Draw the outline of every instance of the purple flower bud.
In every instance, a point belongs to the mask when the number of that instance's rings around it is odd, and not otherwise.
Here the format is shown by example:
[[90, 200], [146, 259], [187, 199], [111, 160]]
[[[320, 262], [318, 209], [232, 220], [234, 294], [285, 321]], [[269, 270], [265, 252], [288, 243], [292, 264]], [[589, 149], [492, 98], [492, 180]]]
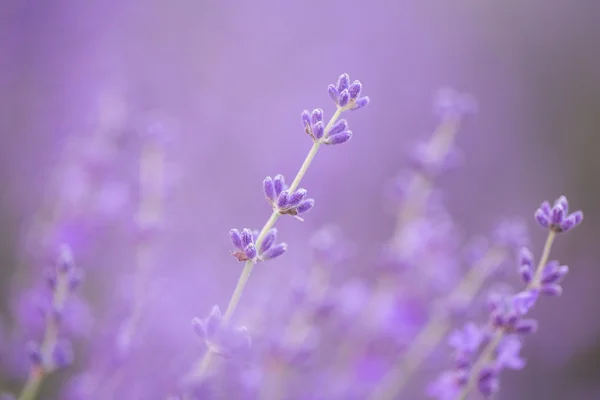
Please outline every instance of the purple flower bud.
[[350, 131], [343, 131], [345, 132], [337, 133], [338, 134], [328, 136], [326, 143], [329, 144], [333, 145], [342, 144], [350, 140], [352, 136], [352, 132]]
[[348, 103], [350, 99], [350, 97], [349, 93], [347, 89], [345, 89], [339, 93], [339, 106], [341, 107], [345, 107]]
[[534, 259], [533, 253], [527, 248], [526, 247], [522, 247], [519, 252], [519, 264], [522, 266], [526, 265], [527, 266], [533, 267]]
[[340, 93], [344, 90], [346, 90], [349, 86], [349, 75], [346, 73], [344, 73], [339, 76], [336, 89], [338, 93]]
[[277, 228], [273, 228], [268, 231], [263, 240], [260, 246], [260, 252], [261, 254], [270, 249], [276, 240], [277, 234]]
[[534, 333], [536, 332], [538, 327], [538, 323], [536, 320], [532, 319], [522, 319], [518, 321], [517, 321], [513, 329], [514, 332], [520, 334], [529, 334]]
[[549, 284], [556, 283], [562, 279], [569, 271], [568, 265], [561, 265], [556, 261], [551, 262], [545, 267], [541, 282], [543, 284]]
[[73, 362], [73, 349], [70, 341], [66, 340], [59, 340], [56, 344], [53, 350], [52, 354], [52, 358], [54, 366], [60, 368], [68, 366]]
[[244, 253], [248, 259], [254, 259], [257, 255], [257, 251], [255, 245], [252, 243], [251, 243], [244, 248]]
[[362, 85], [360, 81], [356, 80], [349, 86], [348, 90], [350, 97], [352, 100], [356, 100], [360, 94], [360, 93], [362, 89]]
[[318, 121], [312, 128], [312, 132], [314, 136], [316, 139], [320, 139], [323, 137], [324, 131], [324, 124], [322, 121]]
[[301, 117], [303, 124], [304, 127], [306, 128], [310, 127], [311, 123], [311, 115], [309, 111], [307, 110], [303, 110]]
[[267, 250], [262, 254], [261, 253], [261, 258], [264, 260], [268, 260], [273, 259], [282, 255], [287, 251], [287, 244], [285, 243], [280, 243], [276, 245]]
[[289, 194], [286, 189], [280, 193], [278, 198], [277, 201], [277, 207], [280, 209], [284, 209], [288, 208]]
[[230, 236], [233, 246], [237, 249], [243, 249], [244, 246], [242, 242], [242, 238], [239, 231], [237, 229], [233, 229], [231, 230], [230, 231]]
[[544, 214], [549, 217], [550, 217], [552, 207], [548, 201], [543, 201], [540, 206], [539, 208], [542, 212]]
[[561, 295], [563, 291], [562, 287], [558, 284], [555, 283], [551, 284], [542, 285], [541, 290], [542, 293], [546, 295], [555, 297]]
[[335, 85], [331, 84], [329, 85], [328, 86], [328, 93], [331, 99], [337, 104], [338, 98], [338, 92]]
[[321, 122], [323, 119], [323, 110], [319, 108], [315, 109], [314, 109], [311, 114], [311, 124], [313, 125], [317, 123], [317, 122]]
[[562, 223], [564, 218], [565, 212], [562, 206], [563, 205], [557, 204], [552, 208], [551, 215], [551, 221], [553, 225], [558, 225]]
[[265, 196], [270, 202], [274, 202], [276, 198], [275, 189], [274, 183], [271, 177], [266, 177], [263, 182], [263, 187]]
[[306, 190], [301, 188], [297, 190], [289, 196], [287, 204], [288, 209], [289, 208], [294, 208], [299, 205], [306, 196], [307, 195], [307, 191]]
[[555, 206], [558, 205], [562, 206], [562, 207], [564, 211], [565, 215], [568, 214], [569, 208], [569, 204], [567, 199], [566, 196], [562, 195], [555, 201]]
[[537, 290], [525, 290], [514, 295], [512, 299], [512, 304], [515, 310], [519, 315], [523, 315], [529, 312], [529, 311], [536, 303], [538, 298], [538, 294]]
[[205, 328], [204, 323], [200, 318], [194, 318], [192, 321], [192, 329], [193, 327], [195, 333], [202, 339], [206, 339], [206, 332]]
[[533, 270], [530, 266], [526, 265], [521, 265], [519, 269], [519, 274], [521, 278], [521, 279], [525, 284], [529, 284], [532, 280], [534, 271]]
[[251, 230], [247, 228], [246, 228], [242, 230], [241, 234], [242, 248], [246, 248], [249, 245], [253, 243], [253, 234]]
[[366, 107], [370, 102], [370, 98], [367, 96], [363, 96], [365, 97], [358, 98], [355, 102], [353, 107], [352, 110], [357, 110]]
[[275, 192], [276, 196], [279, 196], [282, 191], [286, 189], [285, 179], [284, 179], [283, 175], [279, 174], [274, 177], [274, 184]]
[[567, 232], [571, 230], [575, 227], [580, 224], [583, 219], [583, 214], [581, 211], [577, 211], [567, 216], [559, 226], [559, 230], [562, 232]]
[[535, 211], [534, 216], [534, 217], [538, 224], [539, 225], [544, 228], [548, 228], [550, 224], [550, 219], [548, 215], [540, 208]]
[[344, 119], [340, 119], [334, 124], [328, 133], [330, 135], [334, 135], [342, 132], [348, 130], [348, 124], [346, 120]]
[[27, 352], [29, 359], [30, 360], [32, 364], [37, 366], [42, 365], [43, 362], [39, 344], [36, 342], [32, 341], [27, 344]]
[[208, 338], [212, 338], [217, 332], [222, 322], [222, 315], [218, 306], [219, 305], [214, 305], [211, 310], [211, 312], [207, 319], [205, 320], [204, 325], [206, 336]]
[[315, 203], [314, 199], [306, 199], [298, 205], [297, 209], [296, 209], [298, 214], [301, 214], [306, 212], [313, 208]]

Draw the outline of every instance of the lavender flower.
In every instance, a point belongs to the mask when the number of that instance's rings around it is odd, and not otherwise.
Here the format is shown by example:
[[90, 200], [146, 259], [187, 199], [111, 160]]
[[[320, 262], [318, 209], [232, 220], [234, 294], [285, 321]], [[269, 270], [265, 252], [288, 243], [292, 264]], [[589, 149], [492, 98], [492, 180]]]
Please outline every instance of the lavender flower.
[[204, 319], [194, 318], [192, 321], [193, 328], [196, 333], [205, 343], [212, 352], [226, 358], [232, 357], [248, 351], [251, 345], [251, 340], [247, 328], [242, 326], [236, 327], [231, 327], [224, 323], [222, 315], [218, 306], [214, 305], [209, 316]]
[[[573, 228], [581, 222], [583, 215], [580, 210], [568, 215], [568, 203], [565, 197], [561, 196], [551, 209], [548, 202], [544, 202], [535, 213], [536, 219], [541, 226], [549, 229], [549, 234], [537, 267], [534, 268], [534, 256], [528, 248], [521, 248], [518, 259], [518, 269], [520, 277], [526, 285], [525, 289], [513, 295], [505, 295], [499, 296], [489, 304], [491, 311], [488, 324], [484, 330], [486, 339], [477, 345], [478, 355], [474, 351], [464, 352], [457, 357], [458, 361], [454, 371], [444, 373], [434, 388], [440, 389], [440, 382], [448, 382], [447, 376], [465, 376], [465, 379], [451, 381], [454, 385], [446, 386], [447, 390], [434, 390], [429, 393], [440, 399], [445, 399], [448, 393], [452, 393], [455, 399], [466, 399], [471, 390], [475, 388], [484, 396], [490, 396], [499, 390], [499, 377], [503, 369], [522, 369], [526, 362], [520, 357], [519, 352], [522, 346], [521, 337], [535, 332], [538, 327], [537, 321], [526, 316], [538, 301], [539, 293], [558, 296], [562, 291], [559, 281], [568, 273], [568, 267], [548, 259], [555, 235]], [[573, 222], [563, 225], [568, 218]], [[462, 343], [454, 339], [453, 343]]]
[[258, 249], [256, 247], [255, 241], [258, 237], [258, 234], [254, 234], [250, 229], [244, 229], [241, 233], [235, 229], [230, 230], [230, 237], [235, 250], [230, 252], [239, 262], [251, 261], [255, 262], [264, 261], [276, 258], [284, 254], [287, 249], [287, 244], [283, 243], [275, 244], [277, 235], [277, 229], [272, 227], [266, 234]]
[[307, 191], [301, 188], [291, 192], [288, 186], [285, 182], [283, 175], [278, 175], [274, 178], [266, 177], [263, 182], [263, 188], [265, 196], [268, 202], [273, 208], [277, 212], [282, 215], [290, 215], [295, 217], [300, 220], [303, 220], [299, 215], [304, 213], [311, 209], [314, 205], [314, 199], [307, 198]]

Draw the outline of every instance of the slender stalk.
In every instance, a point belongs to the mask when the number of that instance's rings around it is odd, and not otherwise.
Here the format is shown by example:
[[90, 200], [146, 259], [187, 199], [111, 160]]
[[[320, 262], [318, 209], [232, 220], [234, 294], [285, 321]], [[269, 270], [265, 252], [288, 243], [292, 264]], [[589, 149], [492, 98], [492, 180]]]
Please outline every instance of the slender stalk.
[[[471, 370], [469, 380], [460, 393], [457, 398], [457, 400], [466, 400], [469, 393], [475, 387], [479, 374], [486, 363], [493, 359], [495, 351], [502, 341], [504, 337], [505, 333], [503, 330], [498, 330], [482, 351], [478, 360]], [[543, 251], [533, 278], [531, 282], [527, 286], [525, 290], [535, 289], [539, 288], [543, 271], [548, 262], [551, 250], [556, 234], [552, 229], [549, 233], [544, 246]]]
[[[55, 314], [51, 311], [46, 314], [46, 327], [40, 348], [40, 352], [42, 359], [42, 365], [32, 367], [27, 380], [17, 400], [32, 400], [36, 398], [40, 387], [45, 377], [49, 374], [54, 371], [55, 367], [52, 358], [53, 351], [58, 339], [59, 323]], [[60, 270], [57, 275], [57, 280], [52, 299], [52, 310], [63, 310], [69, 291], [69, 286], [68, 273]]]
[[[386, 374], [369, 399], [374, 400], [390, 400], [396, 398], [422, 364], [431, 354], [447, 333], [451, 326], [450, 314], [440, 305], [435, 311], [426, 324], [421, 329], [414, 339], [399, 363]], [[478, 264], [474, 265], [452, 292], [443, 300], [444, 306], [472, 300], [480, 290], [489, 274], [506, 258], [506, 250], [494, 247]]]
[[[238, 305], [252, 272], [254, 266], [254, 262], [250, 260], [246, 262], [229, 302], [226, 310], [223, 316], [223, 323], [228, 323], [237, 308]], [[314, 141], [312, 146], [288, 190], [292, 192], [297, 189], [300, 183], [318, 152], [322, 144], [320, 141]], [[203, 357], [193, 370], [192, 378], [201, 378], [207, 371], [211, 361], [212, 352], [209, 348]], [[267, 233], [275, 224], [281, 214], [275, 209], [269, 218], [262, 228], [256, 241], [256, 247], [259, 248]], [[343, 111], [349, 110], [350, 106], [344, 108], [338, 107], [323, 131], [325, 138]]]

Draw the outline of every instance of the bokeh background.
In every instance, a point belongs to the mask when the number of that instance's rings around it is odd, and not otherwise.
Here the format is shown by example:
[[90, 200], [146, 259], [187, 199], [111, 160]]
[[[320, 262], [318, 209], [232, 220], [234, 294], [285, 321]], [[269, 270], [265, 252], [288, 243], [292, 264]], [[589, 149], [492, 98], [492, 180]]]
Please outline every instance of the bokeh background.
[[[228, 229], [262, 226], [270, 212], [261, 192], [262, 177], [279, 173], [293, 178], [310, 145], [298, 119], [303, 108], [323, 107], [328, 114], [334, 110], [325, 89], [343, 71], [362, 82], [373, 103], [366, 109], [348, 117], [355, 136], [348, 145], [323, 149], [303, 182], [318, 203], [303, 225], [291, 219], [279, 222], [281, 236], [291, 247], [285, 258], [256, 270], [249, 287], [250, 293], [270, 293], [275, 301], [285, 287], [277, 284], [309, 264], [308, 237], [325, 222], [337, 223], [360, 248], [346, 273], [367, 268], [380, 244], [392, 234], [394, 221], [385, 206], [385, 186], [402, 166], [409, 145], [430, 134], [438, 121], [431, 111], [432, 94], [440, 87], [449, 85], [477, 96], [480, 112], [465, 125], [458, 139], [466, 164], [442, 181], [451, 209], [467, 235], [487, 232], [502, 216], [523, 215], [530, 223], [533, 247], [538, 253], [544, 238], [530, 217], [540, 201], [567, 194], [573, 206], [587, 213], [583, 226], [557, 242], [554, 255], [572, 267], [563, 298], [542, 303], [536, 313], [541, 323], [540, 333], [526, 344], [527, 369], [505, 375], [501, 399], [600, 399], [600, 275], [597, 240], [600, 160], [598, 153], [600, 121], [600, 3], [595, 1], [397, 1], [185, 1], [2, 1], [0, 5], [0, 301], [5, 330], [10, 329], [15, 299], [40, 276], [39, 262], [50, 243], [69, 237], [88, 278], [84, 291], [98, 319], [111, 314], [110, 299], [117, 293], [127, 292], [133, 261], [125, 222], [133, 214], [127, 184], [135, 174], [135, 157], [130, 150], [140, 124], [158, 120], [166, 140], [169, 195], [165, 208], [164, 236], [151, 280], [157, 286], [151, 308], [159, 338], [170, 338], [181, 349], [197, 347], [188, 328], [191, 317], [205, 315], [213, 303], [226, 304], [241, 268], [229, 255]], [[82, 227], [47, 228], [53, 207], [76, 186], [65, 171], [74, 158], [73, 147], [93, 154], [112, 151], [108, 194], [94, 194], [85, 208], [103, 210]], [[93, 140], [96, 132], [111, 133], [109, 151]]]

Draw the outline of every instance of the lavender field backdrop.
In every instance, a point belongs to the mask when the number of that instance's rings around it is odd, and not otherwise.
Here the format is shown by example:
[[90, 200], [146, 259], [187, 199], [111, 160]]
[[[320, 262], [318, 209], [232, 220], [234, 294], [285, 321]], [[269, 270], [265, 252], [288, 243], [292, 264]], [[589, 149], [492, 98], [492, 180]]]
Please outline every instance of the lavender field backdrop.
[[[572, 209], [585, 211], [585, 222], [574, 231], [558, 235], [550, 257], [570, 266], [562, 296], [543, 298], [530, 314], [540, 323], [538, 332], [525, 338], [521, 354], [528, 362], [523, 370], [503, 372], [495, 399], [600, 399], [600, 276], [598, 238], [600, 191], [600, 3], [595, 1], [330, 1], [66, 1], [1, 1], [0, 12], [0, 388], [22, 400], [34, 399], [19, 394], [28, 378], [42, 370], [49, 353], [56, 369], [41, 382], [39, 399], [190, 399], [426, 399], [436, 375], [455, 366], [447, 335], [467, 322], [487, 322], [486, 296], [524, 288], [518, 275], [517, 247], [528, 246], [539, 261], [547, 233], [532, 216], [542, 201], [568, 196]], [[231, 323], [245, 326], [252, 344], [246, 347], [246, 333], [223, 326], [235, 343], [213, 343], [204, 320], [216, 303], [224, 313], [244, 265], [232, 257], [231, 228], [261, 229], [274, 210], [265, 200], [262, 179], [282, 173], [290, 184], [313, 143], [300, 118], [303, 109], [324, 108], [325, 124], [336, 109], [326, 90], [344, 72], [361, 81], [370, 105], [344, 114], [354, 135], [348, 143], [322, 147], [300, 185], [316, 203], [301, 222], [285, 214], [277, 221], [278, 241], [288, 243], [286, 254], [256, 265]], [[469, 303], [447, 311], [450, 327], [400, 392], [387, 397], [376, 390], [404, 356], [419, 331], [475, 261], [500, 246], [497, 231], [510, 220], [510, 241], [516, 242]], [[428, 172], [438, 191], [417, 205], [434, 220], [416, 228], [400, 226], [398, 214], [406, 197], [402, 176]], [[419, 143], [430, 140], [437, 127], [452, 129], [460, 118], [456, 142], [440, 172], [418, 156]], [[447, 86], [476, 97], [476, 110], [435, 110], [436, 92]], [[50, 304], [47, 280], [56, 288], [79, 285], [63, 304]], [[200, 379], [189, 372], [207, 350], [218, 354]], [[390, 256], [389, 243], [401, 243], [413, 257], [409, 266]], [[49, 348], [36, 349], [51, 324], [63, 338]], [[522, 218], [530, 239], [521, 236], [514, 218]], [[411, 264], [427, 253], [426, 268]], [[480, 235], [490, 237], [490, 245], [483, 247]]]

